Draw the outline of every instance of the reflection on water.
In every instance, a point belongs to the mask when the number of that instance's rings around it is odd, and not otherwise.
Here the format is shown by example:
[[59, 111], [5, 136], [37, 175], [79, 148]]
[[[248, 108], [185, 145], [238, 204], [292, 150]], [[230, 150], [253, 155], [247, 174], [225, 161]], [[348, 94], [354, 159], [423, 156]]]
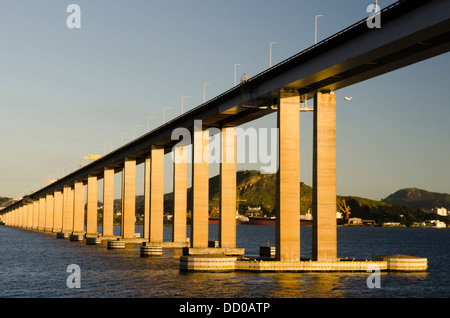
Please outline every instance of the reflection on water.
[[[155, 257], [140, 257], [139, 245], [130, 245], [122, 250], [107, 250], [105, 241], [98, 245], [87, 245], [83, 242], [71, 242], [66, 239], [56, 239], [54, 234], [29, 231], [1, 226], [0, 231], [0, 297], [156, 297], [249, 298], [368, 297], [450, 297], [450, 278], [448, 264], [450, 252], [448, 244], [450, 229], [338, 228], [339, 256], [364, 258], [376, 255], [399, 253], [427, 257], [429, 262], [429, 271], [425, 273], [381, 273], [381, 288], [367, 288], [367, 279], [371, 273], [265, 273], [243, 272], [221, 273], [187, 273], [179, 271], [179, 259], [182, 250], [164, 250], [163, 255]], [[245, 247], [247, 255], [258, 255], [260, 245], [274, 244], [274, 227], [241, 225], [237, 229], [238, 247]], [[81, 269], [81, 289], [69, 289], [66, 284], [67, 276], [66, 267], [71, 264], [78, 264]], [[301, 257], [310, 257], [310, 227], [302, 227]], [[171, 240], [171, 227], [165, 227], [164, 240]], [[211, 237], [218, 227], [211, 226]], [[137, 227], [136, 232], [142, 232], [142, 227]]]

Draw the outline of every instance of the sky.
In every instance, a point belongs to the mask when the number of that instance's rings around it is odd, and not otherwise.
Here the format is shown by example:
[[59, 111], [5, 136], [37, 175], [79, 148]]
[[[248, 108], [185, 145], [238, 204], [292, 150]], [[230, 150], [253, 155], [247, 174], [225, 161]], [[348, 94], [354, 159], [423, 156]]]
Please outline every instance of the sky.
[[[323, 0], [313, 1], [291, 0], [132, 0], [70, 0], [1, 0], [0, 9], [0, 196], [19, 197], [39, 189], [46, 179], [60, 178], [81, 165], [86, 154], [104, 154], [144, 134], [181, 113], [182, 96], [191, 96], [183, 101], [184, 112], [202, 104], [205, 81], [207, 101], [234, 86], [234, 68], [237, 63], [237, 77], [247, 72], [252, 77], [269, 67], [270, 42], [278, 42], [272, 46], [272, 64], [276, 64], [314, 44], [315, 18], [318, 13], [317, 36], [319, 41], [368, 16], [366, 9], [371, 0]], [[402, 188], [415, 187], [435, 192], [450, 193], [450, 95], [449, 84], [450, 54], [442, 55], [337, 91], [337, 191], [339, 195], [352, 195], [379, 200]], [[312, 113], [301, 113], [301, 181], [312, 186]], [[66, 8], [73, 3], [79, 5], [81, 28], [67, 28], [67, 19], [71, 14]], [[246, 127], [277, 127], [275, 114], [246, 124]], [[137, 194], [143, 191], [141, 186], [143, 167], [139, 165]], [[170, 164], [166, 164], [167, 173], [166, 192], [170, 190]], [[239, 164], [238, 169], [258, 169], [259, 165]], [[379, 0], [382, 8], [395, 1]], [[353, 96], [351, 103], [344, 96]]]

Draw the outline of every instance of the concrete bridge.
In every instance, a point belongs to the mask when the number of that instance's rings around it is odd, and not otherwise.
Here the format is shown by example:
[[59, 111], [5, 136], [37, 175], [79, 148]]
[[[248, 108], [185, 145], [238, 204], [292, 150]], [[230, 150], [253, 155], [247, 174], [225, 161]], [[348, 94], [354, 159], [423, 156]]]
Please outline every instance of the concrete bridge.
[[[0, 212], [7, 225], [28, 229], [94, 237], [100, 235], [105, 239], [113, 237], [113, 210], [114, 174], [122, 171], [122, 206], [121, 241], [135, 241], [135, 204], [136, 164], [145, 164], [145, 191], [144, 240], [147, 246], [184, 247], [186, 255], [217, 253], [229, 255], [240, 255], [244, 251], [236, 246], [236, 127], [277, 111], [279, 132], [278, 137], [279, 168], [277, 179], [276, 261], [300, 261], [300, 138], [300, 103], [310, 99], [314, 99], [313, 200], [313, 260], [325, 262], [337, 260], [336, 211], [336, 99], [334, 91], [417, 62], [448, 52], [450, 47], [450, 2], [446, 0], [402, 0], [380, 11], [381, 28], [371, 28], [366, 20], [362, 20], [274, 66], [157, 128], [137, 139], [22, 199]], [[208, 159], [201, 155], [208, 147], [209, 130], [212, 126], [221, 130], [220, 198], [219, 248], [208, 248]], [[172, 242], [163, 242], [164, 154], [174, 152], [174, 217]], [[192, 144], [192, 178], [193, 200], [191, 242], [186, 243], [187, 195], [187, 143]], [[103, 233], [97, 233], [97, 220], [98, 182], [103, 178]], [[176, 128], [190, 132], [191, 140], [186, 143], [171, 139]]]

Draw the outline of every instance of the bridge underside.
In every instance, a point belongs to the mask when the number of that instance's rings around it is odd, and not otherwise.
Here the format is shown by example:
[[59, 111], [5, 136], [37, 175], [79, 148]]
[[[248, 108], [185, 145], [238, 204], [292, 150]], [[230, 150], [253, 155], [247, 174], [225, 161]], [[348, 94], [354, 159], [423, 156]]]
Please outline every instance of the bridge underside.
[[[154, 243], [162, 243], [163, 194], [162, 187], [164, 153], [170, 153], [179, 140], [172, 140], [173, 130], [183, 127], [191, 132], [194, 157], [193, 172], [193, 200], [191, 248], [202, 249], [208, 247], [208, 162], [204, 162], [201, 155], [208, 146], [208, 127], [217, 127], [228, 140], [221, 143], [225, 153], [234, 147], [230, 140], [235, 139], [235, 127], [277, 111], [279, 134], [279, 169], [277, 175], [277, 210], [276, 259], [285, 261], [300, 261], [299, 208], [299, 106], [303, 102], [314, 97], [313, 238], [313, 259], [318, 260], [336, 259], [336, 134], [336, 101], [334, 91], [447, 52], [450, 48], [450, 2], [445, 0], [424, 1], [410, 0], [396, 3], [381, 12], [381, 29], [369, 29], [364, 20], [269, 69], [105, 156], [25, 198], [0, 213], [8, 213], [8, 224], [40, 229], [50, 228], [61, 223], [50, 220], [51, 209], [63, 209], [54, 215], [62, 215], [62, 228], [74, 232], [83, 232], [83, 218], [84, 185], [95, 187], [99, 179], [105, 178], [104, 216], [112, 217], [111, 190], [113, 172], [123, 172], [122, 191], [122, 239], [134, 239], [135, 193], [135, 177], [136, 165], [145, 162], [146, 206], [144, 239]], [[221, 169], [221, 246], [232, 251], [235, 246], [235, 201], [236, 164], [222, 164]], [[182, 204], [177, 204], [176, 224], [185, 228], [186, 211], [185, 163], [174, 163], [174, 170], [183, 184], [177, 184], [176, 196]], [[176, 228], [177, 246], [184, 244], [185, 230]], [[88, 222], [95, 222], [95, 210], [90, 203]], [[104, 233], [111, 234], [112, 222], [104, 220]], [[96, 191], [88, 191], [88, 202], [95, 202]], [[197, 120], [203, 121], [199, 130], [195, 125]], [[59, 192], [62, 192], [63, 203], [59, 204]], [[95, 227], [89, 223], [89, 232], [95, 231]]]

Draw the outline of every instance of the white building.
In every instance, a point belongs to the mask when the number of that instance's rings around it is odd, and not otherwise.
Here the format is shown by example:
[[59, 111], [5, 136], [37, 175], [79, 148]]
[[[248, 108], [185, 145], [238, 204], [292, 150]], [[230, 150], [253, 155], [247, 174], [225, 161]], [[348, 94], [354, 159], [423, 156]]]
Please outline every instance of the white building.
[[430, 213], [431, 213], [443, 216], [448, 216], [449, 214], [446, 208], [442, 207], [441, 208], [435, 207], [428, 211]]

